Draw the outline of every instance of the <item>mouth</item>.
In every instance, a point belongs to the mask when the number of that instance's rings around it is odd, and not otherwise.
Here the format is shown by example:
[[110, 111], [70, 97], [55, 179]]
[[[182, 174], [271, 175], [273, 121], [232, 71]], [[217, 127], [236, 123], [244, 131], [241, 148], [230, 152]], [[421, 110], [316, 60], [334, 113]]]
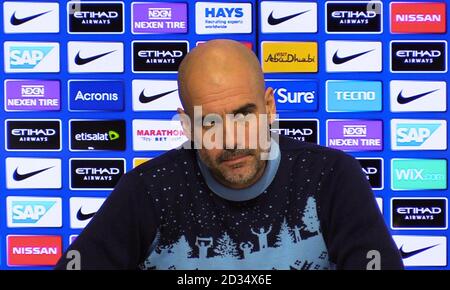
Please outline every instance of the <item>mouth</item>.
[[244, 162], [249, 158], [252, 156], [248, 154], [249, 155], [246, 155], [236, 156], [226, 160], [222, 161], [222, 163], [226, 165], [231, 166], [238, 164], [242, 162]]

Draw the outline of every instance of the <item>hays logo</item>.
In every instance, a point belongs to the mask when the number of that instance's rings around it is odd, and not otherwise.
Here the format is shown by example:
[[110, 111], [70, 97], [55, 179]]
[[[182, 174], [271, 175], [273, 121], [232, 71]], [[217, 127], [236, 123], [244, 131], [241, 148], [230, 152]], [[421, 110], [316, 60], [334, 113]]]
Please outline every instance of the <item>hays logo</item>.
[[45, 197], [39, 197], [7, 196], [7, 219], [8, 227], [62, 227], [62, 203], [61, 198]]
[[61, 188], [61, 159], [41, 158], [20, 158], [8, 157], [6, 160], [6, 185], [8, 189], [26, 189], [24, 188], [33, 189], [50, 188], [57, 189]]
[[178, 94], [178, 86], [176, 80], [133, 80], [132, 83], [133, 107], [133, 111], [177, 111], [177, 108], [183, 108]]
[[124, 120], [89, 120], [86, 119], [82, 120], [69, 120], [70, 144], [70, 151], [105, 150], [124, 151], [126, 146], [126, 125]]
[[7, 238], [7, 262], [8, 266], [55, 266], [62, 254], [62, 241], [61, 236], [31, 235], [9, 235]]
[[307, 2], [302, 3], [298, 2], [286, 2], [264, 1], [261, 4], [261, 29], [262, 33], [317, 33], [317, 3]]
[[391, 47], [391, 72], [447, 72], [447, 41], [415, 41], [391, 41], [390, 45]]
[[61, 120], [44, 120], [40, 119], [28, 120], [23, 120], [15, 119], [13, 120], [5, 120], [5, 133], [6, 151], [26, 151], [30, 150], [43, 151], [61, 151]]
[[437, 3], [439, 2], [390, 2], [391, 28], [391, 33], [403, 33], [407, 34], [426, 33], [446, 33], [446, 2]]
[[399, 159], [395, 158], [391, 160], [391, 182], [392, 190], [443, 190], [447, 189], [447, 159]]
[[252, 33], [252, 3], [240, 3], [230, 2], [223, 3], [201, 2], [196, 2], [195, 8], [195, 12], [196, 34], [219, 34], [224, 33], [228, 34], [245, 33]]
[[288, 79], [282, 79], [278, 80], [274, 79], [268, 79], [266, 82], [266, 87], [271, 87], [274, 91], [274, 95], [277, 110], [282, 111], [317, 111], [318, 107], [318, 82], [310, 80]]
[[326, 4], [326, 29], [327, 33], [381, 33], [383, 28], [382, 13], [383, 9], [381, 1], [352, 1], [348, 2], [342, 1], [328, 1]]
[[395, 230], [397, 229], [418, 230], [437, 230], [441, 229], [443, 230], [447, 229], [447, 221], [448, 217], [447, 208], [447, 198], [431, 197], [425, 198], [391, 198], [391, 228]]
[[326, 47], [326, 68], [327, 72], [380, 72], [382, 69], [382, 47], [381, 42], [367, 41], [326, 41], [325, 45]]
[[390, 103], [392, 112], [445, 112], [447, 107], [447, 97], [446, 81], [408, 81], [392, 80], [390, 83]]
[[154, 150], [158, 151], [169, 150], [177, 147], [183, 144], [187, 139], [185, 136], [179, 121], [169, 120], [141, 120], [137, 119], [132, 122], [133, 130], [133, 150], [138, 151]]
[[5, 80], [5, 111], [59, 111], [61, 106], [60, 103], [60, 82], [56, 80]]
[[167, 3], [169, 2], [159, 3], [154, 2], [152, 3], [132, 3], [132, 32], [135, 34], [142, 34], [149, 33], [147, 34], [166, 33], [188, 33], [187, 12], [187, 3]]
[[121, 177], [124, 173], [126, 168], [125, 159], [102, 159], [104, 158], [94, 159], [86, 158], [82, 159], [72, 158], [70, 161], [70, 190], [109, 190], [113, 189]]
[[70, 73], [89, 73], [100, 72], [122, 73], [124, 70], [124, 50], [122, 42], [95, 42], [73, 41], [68, 41], [68, 67]]
[[330, 80], [326, 82], [326, 108], [327, 112], [353, 112], [376, 111], [382, 111], [382, 83], [379, 81], [357, 81], [335, 80]]
[[123, 33], [124, 31], [124, 6], [123, 2], [109, 2], [105, 3], [99, 2], [80, 2], [67, 2], [68, 30], [69, 33], [86, 33], [93, 34], [100, 33], [98, 34]]
[[396, 235], [392, 235], [393, 238], [399, 250], [405, 266], [447, 266], [447, 237], [443, 236], [426, 236]]
[[105, 198], [99, 198], [87, 197], [83, 198], [79, 197], [71, 197], [70, 200], [70, 228], [76, 228], [80, 229], [85, 227], [91, 220], [100, 208], [105, 200]]
[[69, 92], [69, 111], [123, 111], [124, 107], [124, 92], [125, 90], [123, 81], [111, 80], [69, 80], [68, 84]]
[[275, 123], [271, 129], [272, 132], [304, 142], [319, 144], [319, 121], [316, 119], [276, 119]]
[[59, 33], [59, 3], [35, 3], [15, 2], [5, 1], [3, 4], [3, 13], [4, 33]]
[[383, 149], [382, 134], [382, 120], [328, 120], [327, 122], [327, 146], [344, 151], [380, 151]]
[[382, 190], [384, 187], [384, 160], [381, 158], [356, 158], [359, 162], [363, 171], [373, 190]]
[[18, 42], [4, 41], [4, 68], [6, 73], [22, 72], [26, 73], [55, 72], [59, 72], [60, 68], [59, 43], [53, 42]]
[[391, 119], [391, 140], [392, 150], [447, 150], [447, 120], [426, 120], [404, 119]]
[[263, 71], [267, 73], [274, 72], [272, 73], [281, 72], [307, 72], [314, 73], [318, 71], [318, 46], [317, 42], [279, 42], [263, 41], [261, 44], [261, 55]]
[[185, 41], [132, 41], [133, 52], [132, 56], [133, 62], [133, 73], [157, 73], [159, 72], [164, 73], [176, 73], [181, 62], [189, 50], [189, 43]]

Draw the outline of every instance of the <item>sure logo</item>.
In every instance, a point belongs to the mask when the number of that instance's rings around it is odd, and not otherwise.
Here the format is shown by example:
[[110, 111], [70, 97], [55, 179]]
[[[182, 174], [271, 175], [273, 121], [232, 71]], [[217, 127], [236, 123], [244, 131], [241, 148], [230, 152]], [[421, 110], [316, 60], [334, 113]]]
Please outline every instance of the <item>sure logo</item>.
[[272, 87], [274, 91], [274, 95], [277, 106], [277, 110], [284, 111], [316, 111], [318, 108], [318, 84], [316, 81], [308, 80], [294, 79], [290, 80], [284, 79], [276, 80], [278, 79], [266, 79], [266, 87]]

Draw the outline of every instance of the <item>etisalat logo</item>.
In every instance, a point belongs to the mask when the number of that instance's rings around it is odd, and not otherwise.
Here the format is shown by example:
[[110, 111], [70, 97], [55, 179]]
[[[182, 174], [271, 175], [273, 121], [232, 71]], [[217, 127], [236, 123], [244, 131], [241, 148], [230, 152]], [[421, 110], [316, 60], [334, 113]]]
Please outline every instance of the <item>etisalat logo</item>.
[[125, 150], [125, 120], [70, 120], [70, 127], [71, 136], [70, 149], [72, 150]]

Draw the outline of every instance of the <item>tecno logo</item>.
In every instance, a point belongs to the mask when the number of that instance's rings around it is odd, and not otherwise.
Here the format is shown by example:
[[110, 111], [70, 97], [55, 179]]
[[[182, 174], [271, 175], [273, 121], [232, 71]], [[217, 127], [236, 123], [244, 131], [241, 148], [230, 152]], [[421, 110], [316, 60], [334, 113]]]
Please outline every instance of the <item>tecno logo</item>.
[[446, 2], [437, 3], [439, 2], [413, 2], [409, 3], [403, 2], [391, 2], [390, 6], [391, 14], [391, 33], [398, 33], [412, 34], [417, 33], [446, 33]]
[[9, 235], [7, 238], [7, 260], [8, 266], [51, 266], [55, 265], [61, 256], [62, 252], [62, 241], [60, 236], [30, 235]]
[[358, 81], [330, 80], [326, 82], [326, 108], [328, 112], [349, 112], [372, 111], [382, 111], [382, 83], [378, 81]]
[[391, 119], [391, 130], [392, 150], [447, 150], [447, 124], [446, 120], [427, 120], [405, 119]]

